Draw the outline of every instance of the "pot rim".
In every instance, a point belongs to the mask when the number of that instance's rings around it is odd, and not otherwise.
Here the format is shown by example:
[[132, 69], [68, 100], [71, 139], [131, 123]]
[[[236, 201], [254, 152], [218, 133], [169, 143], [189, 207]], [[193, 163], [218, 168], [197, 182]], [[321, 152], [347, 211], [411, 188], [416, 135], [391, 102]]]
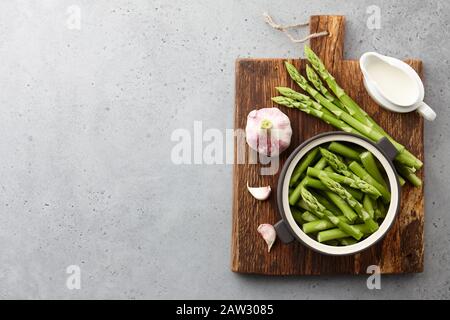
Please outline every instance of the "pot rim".
[[[386, 152], [379, 146], [366, 138], [350, 133], [336, 131], [332, 131], [316, 135], [305, 141], [293, 151], [286, 161], [280, 174], [277, 191], [277, 202], [279, 211], [288, 230], [294, 237], [297, 240], [308, 247], [320, 253], [339, 256], [346, 255], [351, 255], [367, 249], [375, 244], [385, 236], [394, 223], [400, 207], [400, 195], [401, 189], [397, 177], [395, 168], [392, 161]], [[295, 167], [302, 158], [313, 148], [328, 142], [334, 141], [349, 142], [354, 143], [372, 152], [375, 157], [380, 161], [388, 177], [391, 194], [391, 201], [386, 216], [378, 230], [365, 239], [353, 245], [338, 247], [320, 243], [304, 233], [294, 220], [288, 201], [289, 181]]]

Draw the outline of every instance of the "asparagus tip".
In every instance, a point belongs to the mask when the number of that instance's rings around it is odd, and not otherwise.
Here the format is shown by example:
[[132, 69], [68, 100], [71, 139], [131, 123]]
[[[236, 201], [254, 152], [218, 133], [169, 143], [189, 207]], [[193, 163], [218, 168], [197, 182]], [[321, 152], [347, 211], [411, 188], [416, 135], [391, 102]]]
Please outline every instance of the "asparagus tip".
[[289, 69], [295, 68], [290, 62], [286, 60], [284, 63], [286, 68]]
[[308, 45], [304, 45], [304, 52], [307, 54], [311, 52], [312, 52], [312, 50]]

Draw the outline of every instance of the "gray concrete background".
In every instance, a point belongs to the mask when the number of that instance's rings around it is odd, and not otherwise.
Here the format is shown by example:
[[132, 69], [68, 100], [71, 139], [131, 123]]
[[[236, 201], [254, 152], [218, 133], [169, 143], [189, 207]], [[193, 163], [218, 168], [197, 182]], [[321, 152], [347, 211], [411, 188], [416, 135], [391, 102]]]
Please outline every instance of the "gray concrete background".
[[[0, 298], [132, 298], [277, 298], [284, 299], [401, 298], [450, 298], [450, 261], [448, 213], [447, 207], [450, 148], [446, 139], [450, 134], [448, 100], [450, 42], [450, 3], [445, 1], [116, 1], [0, 1], [0, 12], [0, 294]], [[358, 58], [364, 51], [373, 50], [399, 57], [420, 57], [424, 63], [427, 101], [438, 111], [435, 123], [426, 125], [426, 260], [424, 274], [382, 277], [382, 290], [367, 290], [365, 277], [276, 277], [242, 276], [230, 272], [231, 197], [231, 165], [172, 165], [170, 134], [179, 127], [193, 131], [193, 120], [203, 120], [203, 128], [232, 128], [234, 61], [236, 57], [296, 57], [302, 49], [263, 23], [261, 15], [265, 10], [282, 22], [305, 21], [312, 14], [342, 14], [347, 16], [346, 57]], [[73, 264], [81, 266], [83, 288], [71, 291], [66, 288], [66, 267]], [[381, 7], [381, 30], [368, 30], [366, 8], [373, 4]], [[67, 29], [67, 8], [76, 4], [81, 10], [81, 30]]]

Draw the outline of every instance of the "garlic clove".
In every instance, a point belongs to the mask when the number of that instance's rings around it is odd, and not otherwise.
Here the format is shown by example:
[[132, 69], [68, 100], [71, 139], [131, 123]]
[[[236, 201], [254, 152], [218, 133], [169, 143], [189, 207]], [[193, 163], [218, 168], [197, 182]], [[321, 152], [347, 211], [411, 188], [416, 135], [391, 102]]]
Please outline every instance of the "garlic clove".
[[269, 196], [271, 192], [271, 188], [270, 186], [262, 187], [250, 187], [247, 181], [247, 188], [250, 193], [255, 199], [260, 200], [262, 201], [267, 199]]
[[257, 229], [258, 233], [260, 234], [267, 244], [268, 246], [268, 252], [270, 252], [271, 248], [273, 245], [275, 241], [276, 237], [276, 232], [274, 227], [270, 224], [261, 224]]

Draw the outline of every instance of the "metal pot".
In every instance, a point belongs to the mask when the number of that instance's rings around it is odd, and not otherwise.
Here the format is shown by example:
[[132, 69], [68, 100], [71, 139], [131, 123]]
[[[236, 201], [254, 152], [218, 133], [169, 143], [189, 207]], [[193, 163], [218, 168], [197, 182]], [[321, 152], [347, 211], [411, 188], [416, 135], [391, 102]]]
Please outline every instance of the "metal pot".
[[[394, 222], [400, 207], [400, 186], [397, 177], [396, 171], [392, 161], [398, 152], [388, 139], [384, 138], [377, 143], [374, 143], [367, 139], [353, 134], [342, 132], [329, 132], [317, 135], [307, 140], [294, 150], [285, 163], [281, 172], [278, 183], [277, 194], [278, 209], [281, 215], [282, 219], [274, 225], [278, 236], [282, 242], [287, 243], [297, 240], [313, 250], [324, 254], [340, 256], [341, 255], [351, 255], [366, 249], [373, 245], [384, 237]], [[355, 244], [347, 246], [332, 246], [320, 243], [304, 233], [294, 220], [290, 208], [288, 199], [289, 187], [289, 182], [294, 169], [299, 162], [309, 151], [318, 146], [332, 141], [341, 142], [349, 142], [358, 145], [371, 152], [380, 162], [386, 173], [391, 194], [391, 201], [385, 218], [378, 230], [365, 239]]]

